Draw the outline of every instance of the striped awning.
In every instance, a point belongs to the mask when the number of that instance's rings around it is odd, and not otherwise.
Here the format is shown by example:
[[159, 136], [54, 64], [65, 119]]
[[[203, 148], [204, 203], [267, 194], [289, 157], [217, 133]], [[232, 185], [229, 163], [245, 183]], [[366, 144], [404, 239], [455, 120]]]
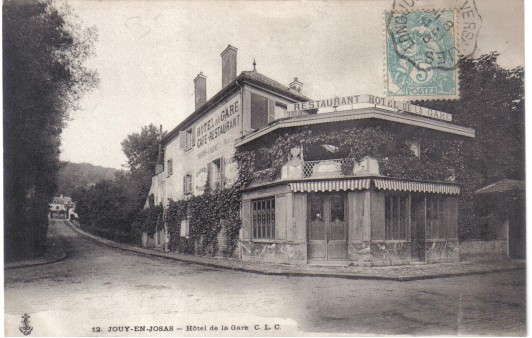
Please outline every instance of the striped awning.
[[398, 191], [404, 191], [419, 192], [430, 193], [445, 194], [458, 195], [460, 192], [460, 188], [456, 185], [437, 183], [416, 182], [408, 181], [391, 180], [379, 179], [374, 179], [376, 189]]
[[340, 180], [320, 181], [304, 182], [288, 183], [293, 192], [316, 192], [339, 191], [362, 190], [369, 189], [370, 185], [370, 179], [354, 179], [350, 180]]

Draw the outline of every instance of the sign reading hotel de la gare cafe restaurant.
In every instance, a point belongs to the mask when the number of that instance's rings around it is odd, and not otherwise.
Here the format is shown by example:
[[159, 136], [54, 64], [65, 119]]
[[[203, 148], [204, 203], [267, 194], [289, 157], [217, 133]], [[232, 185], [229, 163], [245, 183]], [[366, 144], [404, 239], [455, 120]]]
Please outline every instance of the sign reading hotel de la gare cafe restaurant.
[[[207, 101], [206, 94], [206, 76], [200, 73], [194, 81], [196, 102], [195, 110], [161, 140], [160, 162], [153, 177], [149, 200], [168, 208], [169, 201], [189, 200], [191, 196], [203, 194], [207, 182], [214, 188], [226, 188], [238, 183], [239, 170], [250, 170], [251, 182], [242, 187], [240, 216], [242, 222], [237, 245], [231, 258], [249, 261], [281, 262], [292, 264], [328, 264], [369, 266], [403, 264], [414, 262], [446, 262], [459, 260], [458, 231], [458, 200], [460, 185], [456, 182], [453, 168], [448, 168], [449, 176], [426, 180], [409, 177], [408, 170], [390, 170], [393, 159], [375, 154], [372, 136], [383, 132], [396, 147], [395, 151], [406, 155], [412, 165], [439, 166], [432, 157], [422, 158], [425, 145], [441, 142], [436, 148], [450, 148], [475, 137], [475, 130], [452, 123], [452, 114], [371, 95], [357, 95], [316, 100], [303, 96], [303, 84], [296, 78], [287, 87], [255, 70], [236, 72], [237, 49], [229, 45], [222, 54], [222, 89]], [[144, 245], [164, 246], [167, 239], [164, 228], [151, 239], [144, 239]], [[182, 220], [179, 237], [185, 241], [190, 232], [188, 220]], [[217, 243], [220, 253], [227, 243], [222, 226]], [[240, 161], [253, 158], [245, 167], [236, 158]], [[343, 149], [344, 144], [350, 144], [352, 149]]]

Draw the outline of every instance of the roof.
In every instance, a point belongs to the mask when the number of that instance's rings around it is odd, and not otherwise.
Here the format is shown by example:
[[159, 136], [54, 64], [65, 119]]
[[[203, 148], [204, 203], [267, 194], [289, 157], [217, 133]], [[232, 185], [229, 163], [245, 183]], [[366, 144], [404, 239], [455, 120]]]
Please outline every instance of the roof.
[[304, 126], [316, 124], [371, 119], [376, 119], [416, 126], [468, 137], [475, 137], [475, 130], [473, 129], [442, 121], [426, 117], [379, 108], [359, 108], [345, 111], [341, 111], [294, 117], [276, 121], [256, 131], [246, 135], [235, 141], [237, 147], [263, 136], [277, 129]]
[[243, 71], [231, 82], [224, 87], [217, 93], [198, 108], [167, 134], [162, 140], [163, 144], [167, 143], [178, 135], [179, 131], [191, 124], [196, 120], [200, 118], [219, 102], [223, 98], [238, 89], [242, 83], [246, 83], [268, 89], [287, 97], [295, 102], [302, 101], [309, 101], [309, 98], [294, 90], [256, 71]]
[[61, 204], [65, 204], [72, 203], [72, 198], [70, 197], [58, 196], [60, 197], [53, 197], [52, 202], [54, 203]]
[[501, 193], [513, 191], [525, 191], [525, 182], [523, 181], [507, 179], [504, 179], [486, 186], [479, 189], [474, 193], [478, 194]]

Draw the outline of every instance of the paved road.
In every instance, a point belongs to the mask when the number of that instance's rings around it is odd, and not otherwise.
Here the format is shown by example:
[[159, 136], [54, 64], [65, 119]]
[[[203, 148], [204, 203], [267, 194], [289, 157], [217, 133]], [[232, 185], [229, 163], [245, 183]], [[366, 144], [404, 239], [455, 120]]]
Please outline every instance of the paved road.
[[[129, 335], [147, 336], [184, 335], [270, 335], [350, 333], [366, 334], [451, 335], [525, 335], [525, 270], [484, 275], [407, 282], [348, 280], [328, 278], [267, 276], [222, 270], [139, 255], [109, 248], [82, 238], [57, 219], [52, 225], [69, 242], [70, 254], [66, 260], [49, 265], [5, 271], [5, 335], [22, 335], [18, 330], [22, 314], [28, 313], [34, 330], [32, 335], [78, 335], [82, 336]], [[186, 331], [187, 326], [206, 329], [208, 331]], [[216, 326], [219, 331], [210, 331], [211, 326]], [[227, 327], [228, 331], [221, 331], [222, 325]]]

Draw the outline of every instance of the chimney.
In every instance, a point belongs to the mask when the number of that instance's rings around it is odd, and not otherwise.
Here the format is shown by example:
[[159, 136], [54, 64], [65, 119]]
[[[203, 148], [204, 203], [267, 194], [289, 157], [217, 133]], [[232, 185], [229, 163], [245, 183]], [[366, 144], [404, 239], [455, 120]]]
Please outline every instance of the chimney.
[[197, 109], [206, 102], [206, 75], [205, 77], [201, 71], [194, 80], [195, 88], [195, 110]]
[[222, 88], [231, 82], [236, 78], [237, 70], [237, 49], [229, 44], [226, 49], [221, 53], [222, 61]]
[[289, 85], [289, 88], [301, 94], [302, 93], [302, 89], [303, 83], [301, 83], [298, 79], [298, 77], [295, 77], [293, 83], [292, 81]]
[[157, 175], [164, 171], [164, 163], [162, 145], [162, 125], [160, 125], [158, 140], [159, 144], [158, 145], [158, 157], [157, 162], [155, 168], [155, 175]]

